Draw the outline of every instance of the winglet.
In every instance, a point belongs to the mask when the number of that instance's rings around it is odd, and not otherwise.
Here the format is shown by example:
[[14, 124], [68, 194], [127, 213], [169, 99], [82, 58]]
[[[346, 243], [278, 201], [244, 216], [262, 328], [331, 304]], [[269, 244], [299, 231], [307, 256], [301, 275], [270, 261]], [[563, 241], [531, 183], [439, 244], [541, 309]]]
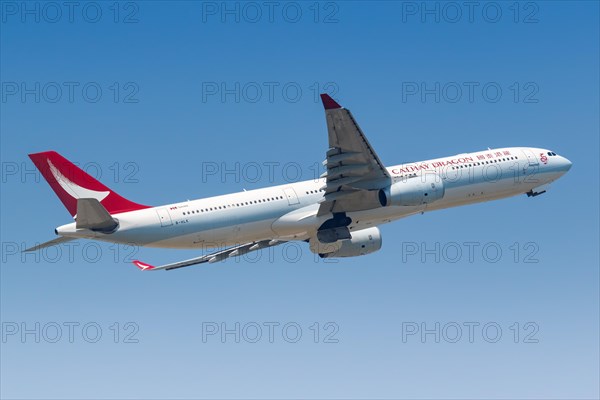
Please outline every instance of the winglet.
[[145, 271], [146, 270], [151, 270], [156, 268], [156, 267], [142, 262], [138, 260], [132, 260], [133, 264], [141, 270]]
[[319, 95], [320, 96], [325, 110], [342, 108], [340, 105], [327, 94], [325, 93]]

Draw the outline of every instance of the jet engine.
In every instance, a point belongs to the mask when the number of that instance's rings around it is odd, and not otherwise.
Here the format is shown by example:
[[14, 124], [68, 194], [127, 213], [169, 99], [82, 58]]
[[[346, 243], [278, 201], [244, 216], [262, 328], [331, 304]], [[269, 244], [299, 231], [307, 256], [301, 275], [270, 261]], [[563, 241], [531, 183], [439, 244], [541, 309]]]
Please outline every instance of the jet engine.
[[382, 206], [415, 206], [432, 203], [444, 197], [445, 190], [444, 183], [439, 175], [430, 173], [406, 179], [402, 179], [394, 183], [388, 187], [379, 191], [379, 200]]
[[320, 243], [316, 237], [311, 238], [309, 242], [311, 251], [323, 258], [338, 257], [354, 257], [368, 254], [381, 250], [382, 242], [380, 230], [376, 227], [373, 227], [351, 232], [351, 238], [337, 241], [332, 243]]

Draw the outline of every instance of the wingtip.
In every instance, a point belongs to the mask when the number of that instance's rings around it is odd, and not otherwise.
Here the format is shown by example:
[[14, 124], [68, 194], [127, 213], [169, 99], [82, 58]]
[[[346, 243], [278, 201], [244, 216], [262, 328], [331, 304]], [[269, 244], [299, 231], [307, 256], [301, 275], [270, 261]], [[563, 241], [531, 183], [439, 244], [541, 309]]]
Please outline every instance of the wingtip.
[[138, 260], [133, 260], [132, 263], [138, 268], [143, 271], [147, 270], [151, 270], [156, 268], [156, 267], [146, 263], [142, 262]]
[[327, 94], [325, 93], [319, 95], [320, 96], [325, 110], [342, 108], [338, 103]]

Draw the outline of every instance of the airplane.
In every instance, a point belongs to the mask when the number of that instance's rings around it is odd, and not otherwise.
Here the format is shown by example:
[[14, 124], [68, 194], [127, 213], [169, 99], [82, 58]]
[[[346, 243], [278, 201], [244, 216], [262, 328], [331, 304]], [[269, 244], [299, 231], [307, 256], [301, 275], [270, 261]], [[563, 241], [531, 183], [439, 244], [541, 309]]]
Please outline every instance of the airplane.
[[30, 158], [76, 221], [55, 228], [56, 239], [35, 246], [23, 251], [33, 251], [79, 238], [157, 248], [218, 250], [192, 259], [156, 266], [137, 260], [132, 262], [143, 271], [170, 270], [205, 263], [212, 263], [291, 241], [308, 241], [310, 251], [322, 257], [354, 257], [379, 251], [383, 241], [378, 226], [416, 214], [524, 194], [532, 198], [546, 192], [550, 184], [570, 170], [572, 164], [568, 159], [548, 149], [525, 147], [492, 149], [385, 167], [349, 110], [341, 106], [327, 94], [321, 94], [327, 125], [329, 146], [323, 164], [327, 171], [317, 179], [159, 206], [142, 205], [122, 197], [54, 151], [29, 154]]

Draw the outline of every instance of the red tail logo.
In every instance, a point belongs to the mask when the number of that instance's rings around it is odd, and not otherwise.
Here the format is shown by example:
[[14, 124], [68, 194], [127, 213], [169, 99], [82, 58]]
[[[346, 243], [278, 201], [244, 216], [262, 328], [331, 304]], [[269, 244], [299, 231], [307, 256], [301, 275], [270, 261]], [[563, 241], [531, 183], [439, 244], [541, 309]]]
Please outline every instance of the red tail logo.
[[139, 204], [126, 199], [116, 193], [63, 157], [55, 151], [49, 151], [28, 155], [72, 216], [77, 214], [77, 198], [94, 198], [101, 202], [110, 214], [114, 214], [124, 212], [148, 208], [150, 207]]

